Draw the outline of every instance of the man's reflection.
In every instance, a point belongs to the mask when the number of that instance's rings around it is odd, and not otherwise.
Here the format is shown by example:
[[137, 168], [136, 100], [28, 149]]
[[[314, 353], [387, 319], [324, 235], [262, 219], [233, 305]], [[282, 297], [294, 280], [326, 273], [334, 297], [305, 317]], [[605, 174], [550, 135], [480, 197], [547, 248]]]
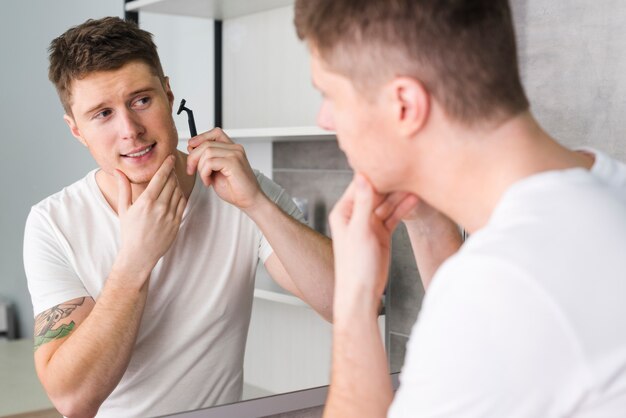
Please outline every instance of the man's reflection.
[[100, 168], [34, 206], [27, 219], [24, 247], [25, 267], [36, 318], [35, 361], [38, 376], [56, 408], [65, 416], [154, 416], [239, 400], [242, 391], [244, 346], [251, 313], [255, 267], [259, 258], [275, 281], [310, 304], [322, 316], [330, 321], [333, 282], [331, 241], [296, 220], [302, 216], [283, 189], [250, 167], [243, 149], [217, 128], [189, 140], [188, 155], [177, 150], [178, 137], [172, 116], [174, 98], [150, 34], [116, 17], [88, 21], [67, 31], [51, 43], [49, 76], [58, 91], [72, 135], [88, 148]]

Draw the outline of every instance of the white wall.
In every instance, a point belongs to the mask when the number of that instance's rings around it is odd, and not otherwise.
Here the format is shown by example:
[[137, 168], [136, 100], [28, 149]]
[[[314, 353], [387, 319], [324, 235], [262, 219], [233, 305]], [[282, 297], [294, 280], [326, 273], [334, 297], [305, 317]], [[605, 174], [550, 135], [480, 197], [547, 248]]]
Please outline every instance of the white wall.
[[618, 158], [626, 161], [626, 124], [623, 119], [626, 112], [626, 53], [626, 10], [623, 0], [511, 0], [515, 18], [523, 83], [530, 99], [533, 112], [545, 128], [562, 143], [571, 147], [586, 145], [605, 151]]
[[52, 85], [47, 78], [47, 49], [50, 41], [71, 26], [81, 23], [88, 18], [97, 18], [109, 15], [123, 16], [123, 1], [67, 0], [20, 0], [16, 1], [3, 1], [0, 7], [0, 53], [2, 57], [0, 68], [0, 140], [2, 145], [0, 156], [0, 293], [16, 304], [22, 337], [32, 335], [33, 323], [32, 307], [27, 289], [22, 260], [23, 227], [30, 207], [42, 199], [80, 178], [89, 170], [95, 167], [88, 152], [71, 136], [62, 118], [63, 111]]
[[316, 126], [315, 120], [322, 96], [312, 87], [310, 75], [308, 52], [305, 44], [298, 40], [293, 23], [293, 7], [284, 7], [259, 13], [244, 16], [224, 21], [223, 29], [224, 83], [224, 124], [226, 128], [245, 128], [297, 126]]
[[[152, 33], [154, 38], [165, 74], [170, 77], [170, 86], [175, 96], [175, 113], [182, 98], [187, 100], [186, 107], [193, 110], [198, 133], [211, 129], [214, 123], [213, 88], [214, 77], [213, 64], [213, 20], [202, 18], [139, 12], [139, 23], [140, 27]], [[186, 112], [174, 116], [177, 127], [181, 136], [187, 138], [189, 133]]]

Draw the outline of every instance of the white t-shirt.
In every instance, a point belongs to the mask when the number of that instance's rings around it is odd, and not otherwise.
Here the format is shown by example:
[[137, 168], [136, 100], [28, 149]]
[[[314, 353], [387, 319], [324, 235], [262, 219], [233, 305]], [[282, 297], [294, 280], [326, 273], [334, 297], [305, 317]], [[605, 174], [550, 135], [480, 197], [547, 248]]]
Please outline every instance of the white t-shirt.
[[[177, 237], [170, 249], [159, 261], [151, 274], [148, 297], [134, 350], [128, 367], [119, 384], [99, 410], [98, 417], [149, 417], [205, 407], [239, 400], [242, 392], [244, 351], [252, 305], [255, 269], [259, 258], [263, 262], [272, 254], [272, 249], [254, 222], [237, 208], [221, 200], [211, 188], [206, 188], [197, 175]], [[24, 247], [24, 263], [35, 314], [74, 298], [89, 296], [97, 301], [119, 249], [119, 219], [106, 201], [96, 183], [94, 170], [83, 179], [40, 202], [31, 209], [26, 225]], [[299, 219], [301, 215], [289, 196], [277, 185], [261, 174], [256, 174], [263, 191], [287, 213]]]
[[582, 168], [541, 173], [519, 181], [507, 190], [484, 228], [472, 235], [457, 254], [445, 262], [436, 274], [408, 343], [406, 361], [400, 378], [401, 384], [389, 412], [389, 417], [622, 417], [626, 415], [626, 198], [626, 166], [596, 152], [596, 161], [591, 174]]

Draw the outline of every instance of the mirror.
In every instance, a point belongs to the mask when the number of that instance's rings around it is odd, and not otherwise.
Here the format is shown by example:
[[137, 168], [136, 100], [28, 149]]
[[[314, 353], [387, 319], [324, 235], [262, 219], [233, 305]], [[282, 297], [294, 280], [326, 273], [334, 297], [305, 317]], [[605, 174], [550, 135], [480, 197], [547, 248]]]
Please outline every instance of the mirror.
[[[32, 362], [32, 308], [24, 274], [22, 251], [24, 225], [31, 206], [50, 195], [80, 179], [96, 166], [89, 153], [72, 138], [62, 118], [63, 113], [53, 87], [47, 79], [47, 64], [46, 50], [50, 41], [68, 28], [89, 18], [120, 14], [121, 5], [101, 4], [61, 0], [52, 7], [44, 2], [36, 2], [36, 8], [17, 2], [8, 3], [0, 19], [7, 33], [2, 38], [2, 51], [12, 52], [13, 61], [0, 69], [6, 101], [12, 104], [0, 113], [3, 127], [2, 179], [2, 233], [0, 239], [3, 249], [2, 278], [0, 282], [0, 294], [5, 296], [15, 305], [21, 340], [8, 342], [0, 341], [0, 357], [15, 365], [16, 369], [1, 368], [3, 377], [11, 374], [0, 391], [0, 417], [52, 408], [34, 373]], [[327, 384], [330, 361], [330, 326], [309, 308], [291, 296], [281, 293], [260, 268], [257, 280], [258, 296], [254, 298], [253, 311], [246, 349], [244, 398], [251, 398]], [[176, 50], [169, 50], [157, 38], [166, 70], [172, 79], [174, 93], [178, 99], [185, 97], [194, 112], [199, 132], [212, 127], [212, 77], [206, 73], [213, 56], [207, 52], [207, 66], [202, 68], [203, 44], [191, 42], [189, 54], [176, 57]], [[298, 172], [298, 167], [266, 163], [272, 160], [272, 147], [267, 143], [245, 143], [254, 166], [277, 178]], [[334, 202], [321, 202], [313, 195], [294, 187], [290, 192], [296, 197], [308, 197], [311, 222], [324, 231], [327, 211]], [[309, 105], [303, 104], [303, 113], [310, 115], [306, 125], [314, 125], [314, 111], [307, 110], [317, 107], [318, 93], [310, 91], [308, 72], [301, 76], [295, 70], [293, 78], [299, 78], [311, 97]], [[321, 165], [318, 170], [322, 180], [317, 186], [322, 192], [326, 192], [325, 182], [339, 170]], [[243, 107], [262, 108], [261, 104], [239, 99], [237, 113], [250, 112]], [[287, 116], [286, 120], [304, 126], [304, 116]], [[154, 15], [167, 27], [172, 23], [168, 15]], [[194, 29], [192, 17], [176, 28]], [[243, 128], [255, 126], [251, 120], [236, 125], [230, 120], [231, 126]], [[179, 52], [189, 39], [186, 31], [184, 41], [172, 44]], [[300, 65], [307, 72], [306, 50], [298, 52], [303, 59]], [[179, 127], [186, 128], [186, 119], [182, 116], [175, 121]], [[15, 33], [21, 33], [29, 26], [29, 35], [16, 39]], [[345, 187], [338, 184], [332, 191], [336, 196]], [[292, 12], [288, 10], [279, 12], [281, 20]], [[169, 71], [169, 62], [178, 62], [178, 75], [176, 65]], [[183, 84], [186, 79], [199, 80], [191, 85]], [[324, 141], [336, 151], [336, 144], [331, 141]], [[12, 181], [19, 177], [19, 188]], [[285, 25], [293, 32], [289, 19]], [[319, 154], [320, 161], [324, 163], [325, 155]], [[282, 101], [275, 93], [274, 101]], [[283, 154], [286, 160], [291, 154]]]
[[[5, 106], [0, 114], [3, 129], [0, 174], [2, 189], [0, 293], [14, 304], [22, 338], [31, 338], [32, 313], [21, 260], [24, 221], [31, 205], [77, 180], [95, 166], [88, 153], [70, 137], [54, 90], [47, 79], [45, 51], [52, 38], [88, 18], [122, 14], [122, 2], [57, 0], [54, 5], [39, 1], [6, 3], [0, 18], [0, 49], [12, 60], [0, 67]], [[512, 0], [518, 33], [520, 62], [529, 99], [540, 107], [534, 108], [540, 120], [568, 145], [586, 145], [602, 149], [619, 158], [626, 159], [626, 147], [617, 143], [604, 143], [621, 129], [622, 104], [614, 98], [624, 84], [619, 68], [621, 55], [609, 52], [623, 50], [621, 31], [622, 9], [609, 7], [604, 2], [589, 9], [582, 0], [575, 0], [580, 6], [541, 0]], [[243, 129], [314, 125], [319, 98], [310, 86], [307, 53], [293, 33], [290, 6], [253, 15], [247, 15], [224, 22], [224, 127]], [[244, 397], [253, 398], [327, 383], [330, 348], [330, 327], [309, 310], [279, 292], [261, 271], [256, 282], [262, 296], [255, 299], [245, 362], [247, 384]], [[352, 175], [334, 141], [291, 141], [268, 143], [250, 141], [244, 144], [254, 165], [283, 185], [293, 196], [307, 198], [312, 227], [327, 233], [326, 216]], [[140, 13], [147, 30], [154, 31], [167, 74], [172, 77], [172, 87], [177, 98], [185, 97], [194, 111], [199, 132], [212, 127], [212, 26], [201, 18]], [[392, 371], [399, 371], [404, 357], [404, 347], [418, 313], [423, 293], [405, 233], [401, 227], [394, 237], [390, 285], [386, 293], [385, 339]], [[13, 400], [30, 409], [45, 409], [46, 397], [35, 378], [31, 362], [19, 379], [5, 382], [0, 391], [0, 416], [29, 410], [5, 409]], [[314, 345], [302, 337], [295, 338], [301, 346], [287, 344], [273, 332], [286, 331], [280, 320], [286, 320], [299, 330], [317, 328]], [[6, 351], [8, 344], [0, 339], [0, 346], [10, 363], [32, 359], [31, 344], [26, 344], [16, 352]], [[19, 392], [38, 396], [39, 401], [10, 394], [23, 382], [30, 388]], [[576, 108], [565, 121], [562, 103]], [[607, 109], [597, 124], [597, 108]], [[175, 119], [179, 127], [186, 127], [185, 119]], [[262, 348], [265, 342], [280, 348]], [[280, 374], [274, 362], [284, 367]], [[604, 25], [592, 24], [600, 18]], [[594, 80], [589, 74], [603, 75]]]

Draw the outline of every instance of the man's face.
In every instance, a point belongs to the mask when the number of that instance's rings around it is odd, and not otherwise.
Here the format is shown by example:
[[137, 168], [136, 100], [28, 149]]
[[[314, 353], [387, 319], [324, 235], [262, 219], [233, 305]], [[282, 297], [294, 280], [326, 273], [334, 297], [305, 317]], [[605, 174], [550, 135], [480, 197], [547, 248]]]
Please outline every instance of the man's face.
[[388, 174], [389, 164], [385, 162], [388, 131], [386, 127], [382, 101], [376, 98], [366, 97], [356, 89], [351, 81], [346, 77], [330, 70], [319, 54], [313, 51], [311, 58], [311, 67], [313, 83], [317, 89], [321, 92], [323, 100], [318, 114], [317, 123], [321, 128], [335, 131], [338, 139], [339, 146], [346, 154], [351, 166], [355, 171], [365, 174], [379, 190], [385, 189], [389, 179]]
[[131, 62], [116, 70], [91, 73], [82, 79], [73, 81], [71, 85], [71, 108], [73, 116], [64, 116], [73, 134], [87, 147], [101, 169], [107, 174], [112, 175], [115, 169], [121, 170], [134, 184], [143, 184], [149, 181], [167, 156], [175, 152], [178, 139], [172, 116], [173, 95], [168, 84], [164, 87], [157, 76], [152, 73], [147, 65], [141, 62]]

